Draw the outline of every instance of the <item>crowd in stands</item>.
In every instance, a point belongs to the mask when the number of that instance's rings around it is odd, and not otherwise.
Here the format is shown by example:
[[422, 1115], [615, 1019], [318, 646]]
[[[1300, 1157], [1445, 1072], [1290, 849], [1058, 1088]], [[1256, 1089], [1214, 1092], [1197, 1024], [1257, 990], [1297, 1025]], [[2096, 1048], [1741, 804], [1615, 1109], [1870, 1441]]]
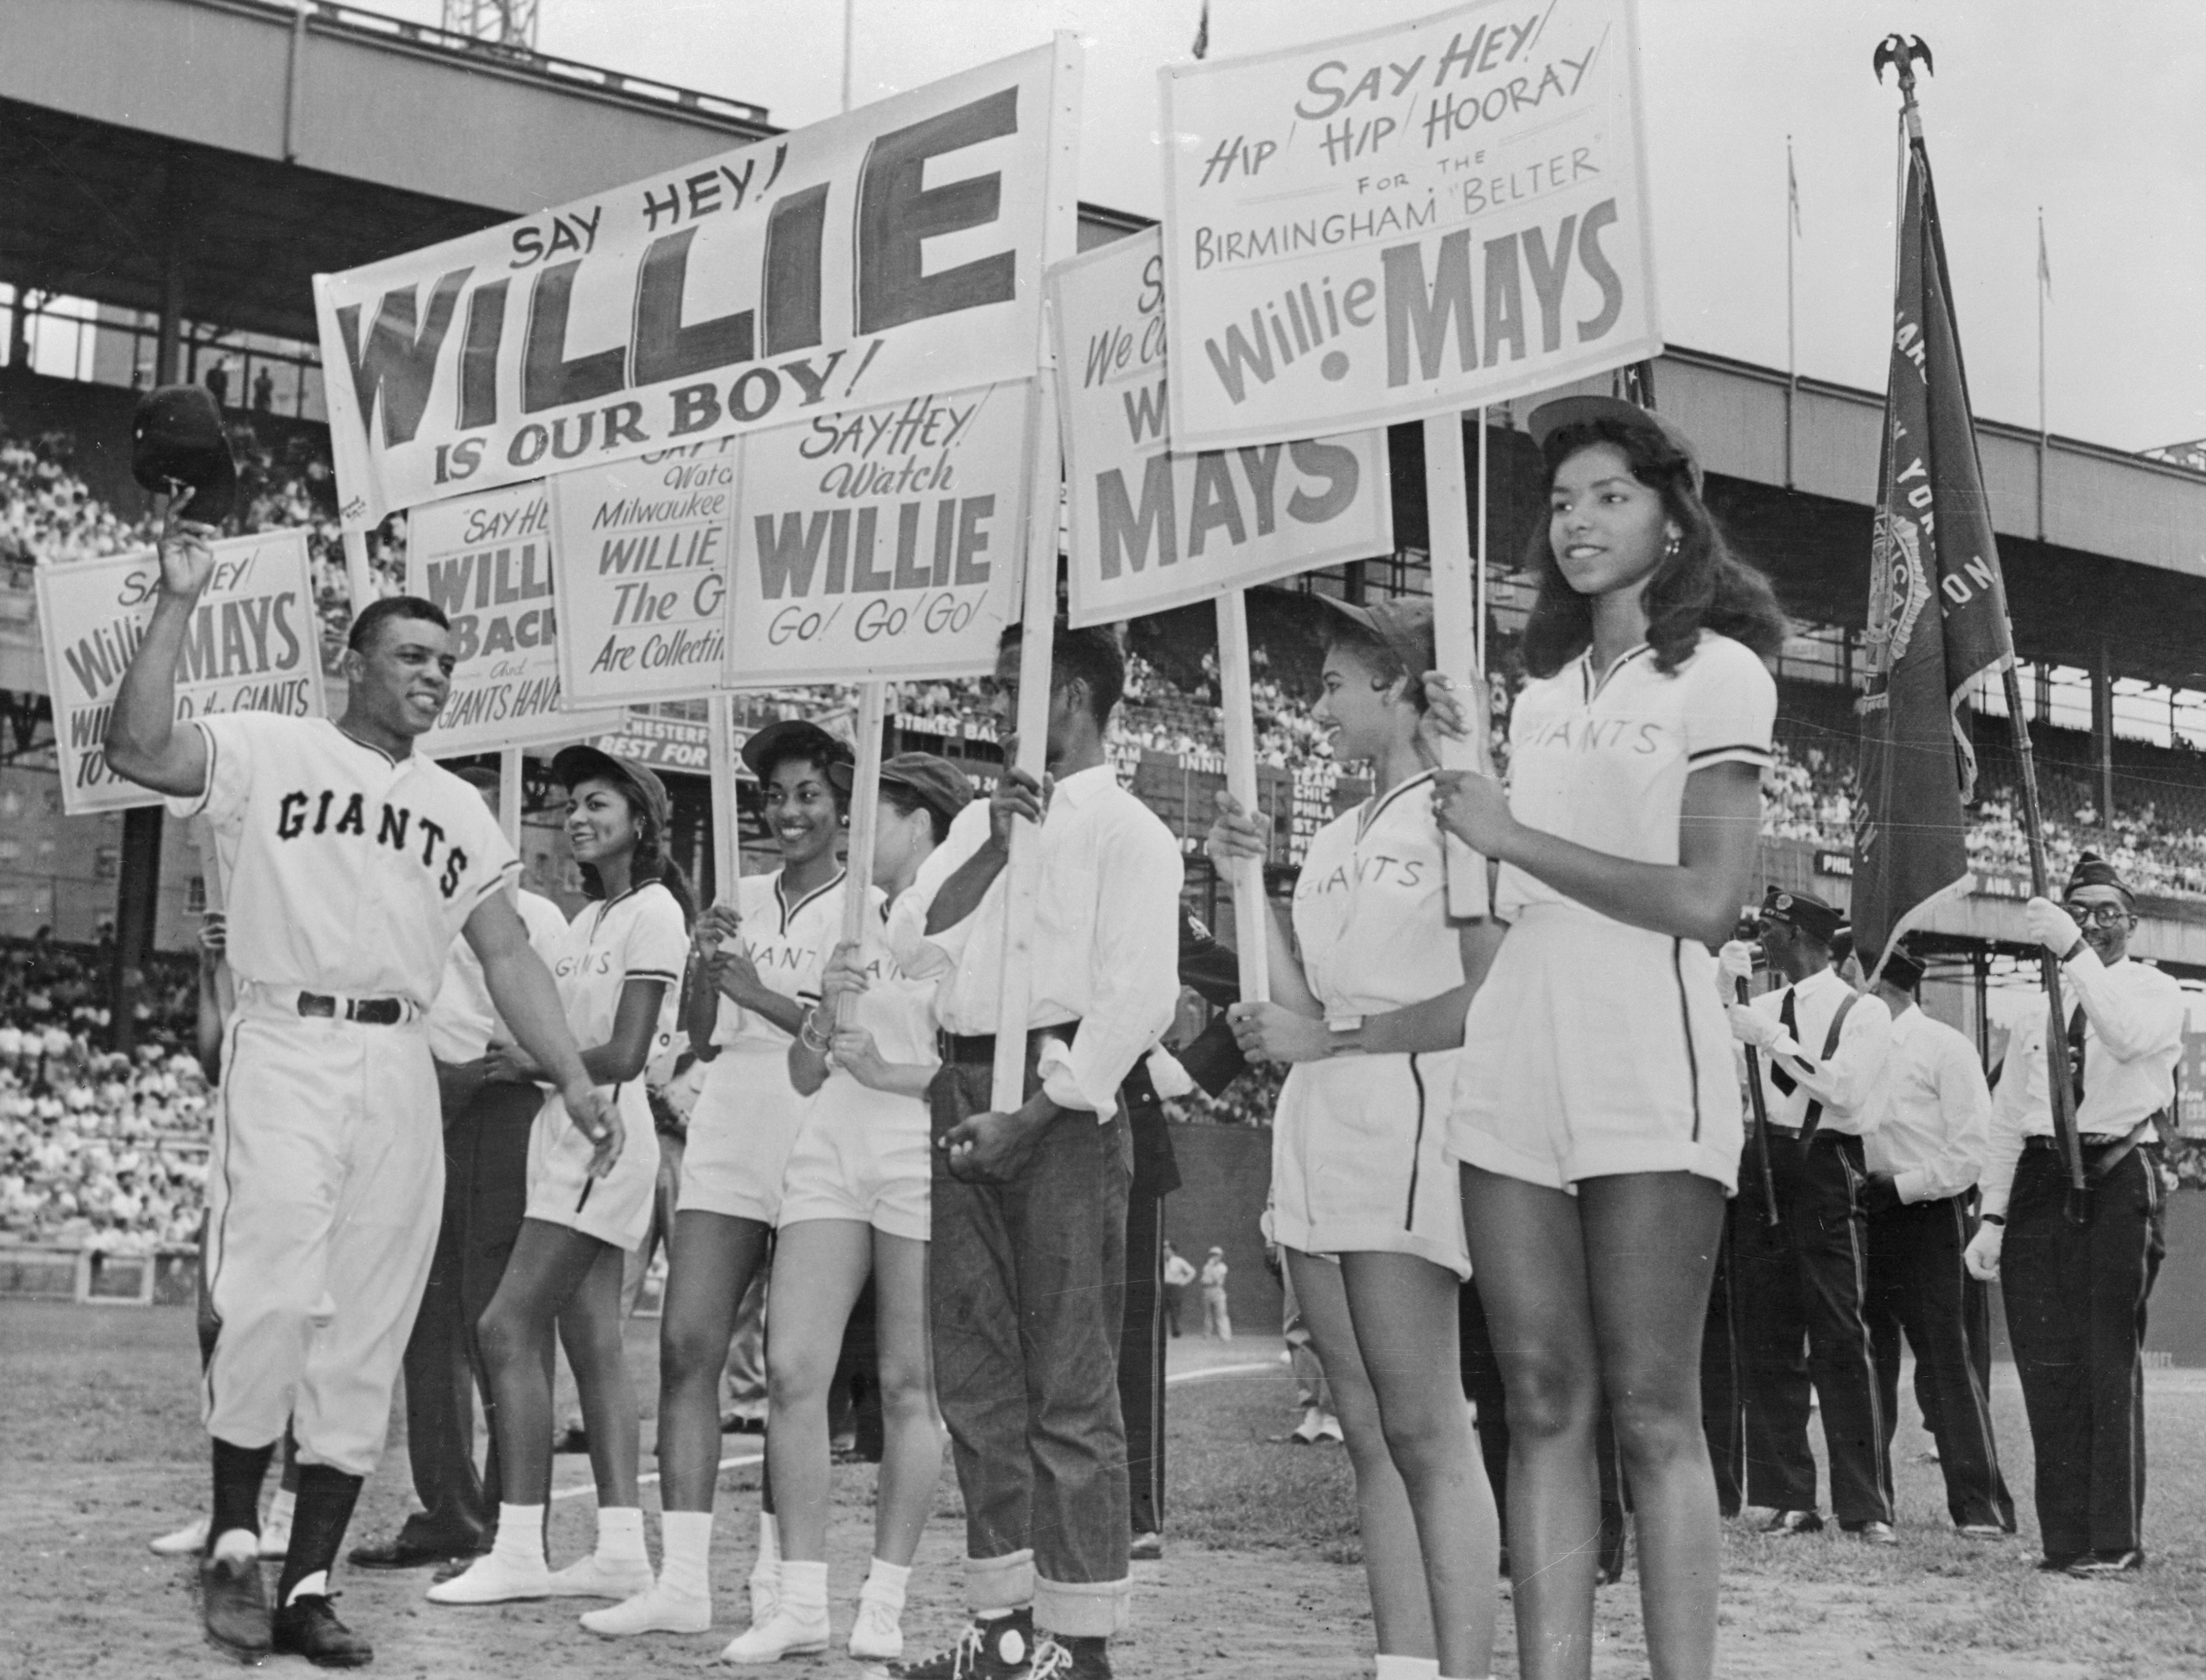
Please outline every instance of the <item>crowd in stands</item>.
[[141, 1043], [135, 1057], [104, 1051], [110, 1013], [103, 1004], [109, 950], [38, 939], [0, 944], [0, 1241], [51, 1242], [101, 1252], [140, 1253], [192, 1242], [199, 1224], [206, 1171], [208, 1091], [196, 1060], [180, 1047], [190, 1040], [196, 1005], [196, 983], [189, 961], [158, 957], [149, 971], [139, 1010]]
[[96, 497], [71, 468], [75, 442], [67, 432], [53, 432], [32, 438], [15, 436], [0, 423], [0, 561], [21, 565], [70, 562], [120, 552], [146, 542], [144, 527], [122, 520]]

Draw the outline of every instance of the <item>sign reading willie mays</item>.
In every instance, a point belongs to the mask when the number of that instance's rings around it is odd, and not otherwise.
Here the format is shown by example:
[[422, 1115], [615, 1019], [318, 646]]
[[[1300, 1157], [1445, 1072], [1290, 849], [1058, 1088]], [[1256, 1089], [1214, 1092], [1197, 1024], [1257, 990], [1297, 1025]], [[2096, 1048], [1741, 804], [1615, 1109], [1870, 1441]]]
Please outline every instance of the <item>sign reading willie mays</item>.
[[1215, 448], [1354, 429], [1504, 401], [1655, 355], [1660, 350], [1636, 68], [1637, 48], [1633, 0], [1483, 0], [1410, 23], [1249, 57], [1176, 65], [1162, 72], [1166, 158], [1166, 237], [1174, 448]]
[[347, 527], [370, 527], [390, 511], [453, 496], [939, 390], [946, 368], [974, 385], [1031, 376], [1039, 349], [1043, 265], [1073, 250], [1075, 205], [1066, 136], [1076, 122], [1080, 50], [1065, 34], [1050, 45], [604, 194], [314, 283], [334, 449]]

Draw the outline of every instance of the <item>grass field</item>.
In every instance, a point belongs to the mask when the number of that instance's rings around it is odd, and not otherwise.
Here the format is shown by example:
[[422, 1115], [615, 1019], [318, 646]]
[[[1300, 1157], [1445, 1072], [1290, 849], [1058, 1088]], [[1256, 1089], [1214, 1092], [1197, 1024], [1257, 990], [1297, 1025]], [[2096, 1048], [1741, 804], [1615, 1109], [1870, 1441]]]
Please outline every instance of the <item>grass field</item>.
[[[2000, 1546], [1969, 1545], [1950, 1534], [1935, 1468], [1917, 1458], [1928, 1441], [1911, 1422], [1899, 1439], [1901, 1548], [1875, 1552], [1829, 1536], [1773, 1542], [1736, 1523], [1728, 1537], [1721, 1666], [1726, 1675], [1790, 1680], [2206, 1676], [2206, 1371], [2148, 1373], [2152, 1490], [2145, 1528], [2152, 1564], [2142, 1578], [2094, 1584], [2036, 1575], [2027, 1439], [2011, 1369], [1995, 1373], [1995, 1410], [2008, 1476], [2024, 1512], [2024, 1536]], [[0, 1392], [8, 1404], [0, 1520], [15, 1569], [0, 1610], [0, 1675], [7, 1680], [230, 1672], [200, 1641], [189, 1569], [150, 1556], [144, 1543], [202, 1507], [206, 1473], [193, 1397], [189, 1313], [0, 1302]], [[1137, 1567], [1137, 1627], [1116, 1648], [1118, 1673], [1131, 1680], [1260, 1676], [1324, 1680], [1368, 1673], [1369, 1632], [1344, 1454], [1282, 1444], [1294, 1414], [1276, 1339], [1245, 1338], [1231, 1345], [1174, 1343], [1167, 1558]], [[378, 1642], [378, 1671], [433, 1679], [463, 1675], [545, 1680], [704, 1666], [743, 1620], [741, 1586], [753, 1555], [756, 1469], [739, 1463], [724, 1473], [713, 1569], [721, 1589], [714, 1634], [609, 1646], [576, 1629], [572, 1603], [447, 1611], [422, 1601], [426, 1576], [339, 1571], [343, 1614]], [[945, 1469], [936, 1520], [921, 1555], [906, 1630], [927, 1645], [957, 1625], [961, 1528], [954, 1481]], [[838, 1628], [846, 1626], [865, 1551], [873, 1473], [838, 1471], [832, 1564]], [[1607, 1680], [1645, 1675], [1634, 1582], [1602, 1591], [1596, 1673]], [[363, 1498], [355, 1537], [387, 1533], [409, 1503], [402, 1441], [396, 1439]], [[554, 1562], [586, 1550], [593, 1530], [587, 1493], [555, 1505]], [[636, 1320], [630, 1343], [641, 1393], [652, 1393], [654, 1325]], [[840, 1677], [860, 1671], [838, 1654], [773, 1671]], [[559, 1461], [562, 1488], [587, 1480], [583, 1460]], [[1497, 1675], [1517, 1673], [1505, 1621]], [[754, 1438], [729, 1437], [730, 1457], [755, 1451]]]

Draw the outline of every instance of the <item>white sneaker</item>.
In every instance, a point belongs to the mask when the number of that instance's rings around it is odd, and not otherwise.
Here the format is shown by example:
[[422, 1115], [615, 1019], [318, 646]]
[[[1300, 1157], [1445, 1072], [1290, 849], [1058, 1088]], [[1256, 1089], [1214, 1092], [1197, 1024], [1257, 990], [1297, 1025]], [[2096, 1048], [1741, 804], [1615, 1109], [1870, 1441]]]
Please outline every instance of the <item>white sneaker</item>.
[[432, 1602], [452, 1605], [474, 1605], [538, 1600], [552, 1595], [552, 1578], [548, 1567], [539, 1562], [533, 1569], [493, 1553], [477, 1558], [465, 1572], [428, 1588], [426, 1595]]
[[1344, 1433], [1336, 1416], [1327, 1413], [1321, 1419], [1317, 1433], [1317, 1439], [1337, 1444], [1344, 1444]]
[[757, 1665], [776, 1661], [786, 1656], [823, 1653], [830, 1644], [830, 1623], [824, 1614], [816, 1622], [801, 1623], [784, 1609], [778, 1608], [772, 1617], [763, 1623], [757, 1623], [730, 1642], [720, 1654], [720, 1660], [738, 1665]]
[[626, 1600], [651, 1590], [655, 1582], [647, 1558], [629, 1563], [607, 1563], [593, 1552], [549, 1575], [549, 1597], [586, 1597]]
[[891, 1661], [902, 1658], [904, 1643], [900, 1624], [900, 1610], [878, 1597], [860, 1596], [857, 1615], [849, 1638], [848, 1651], [852, 1659]]
[[622, 1637], [658, 1631], [693, 1634], [707, 1631], [712, 1624], [712, 1609], [709, 1594], [693, 1595], [671, 1590], [659, 1582], [618, 1605], [583, 1613], [579, 1619], [583, 1629], [605, 1637]]
[[289, 1520], [277, 1520], [272, 1516], [264, 1523], [259, 1535], [259, 1555], [262, 1559], [282, 1560], [287, 1556], [291, 1535], [291, 1525]]
[[1301, 1421], [1290, 1436], [1290, 1440], [1299, 1445], [1313, 1445], [1318, 1440], [1322, 1421], [1322, 1415], [1318, 1408], [1314, 1405], [1307, 1408]]
[[748, 1579], [748, 1598], [752, 1625], [760, 1626], [772, 1620], [780, 1606], [778, 1564], [773, 1564], [755, 1566]]
[[206, 1552], [209, 1537], [210, 1517], [203, 1516], [192, 1523], [152, 1540], [149, 1544], [151, 1551], [157, 1555], [169, 1557], [201, 1554]]

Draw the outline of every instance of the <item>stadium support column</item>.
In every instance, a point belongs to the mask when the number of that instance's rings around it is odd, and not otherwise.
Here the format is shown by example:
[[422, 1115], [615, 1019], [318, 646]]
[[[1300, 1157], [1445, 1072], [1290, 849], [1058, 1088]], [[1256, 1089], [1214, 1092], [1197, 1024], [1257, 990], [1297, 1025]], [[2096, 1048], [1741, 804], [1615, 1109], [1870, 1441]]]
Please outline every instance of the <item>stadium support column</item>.
[[2109, 649], [2103, 637], [2099, 642], [2090, 675], [2094, 753], [2097, 769], [2099, 811], [2103, 840], [2110, 849], [2114, 841], [2114, 800], [2113, 747], [2114, 733], [2112, 679]]
[[[157, 804], [128, 809], [123, 814], [123, 831], [109, 995], [111, 1048], [128, 1054], [135, 1051], [135, 1006], [142, 989], [145, 967], [152, 950], [159, 893], [163, 829], [163, 808]], [[160, 307], [156, 351], [155, 384], [169, 384], [178, 378], [182, 324], [184, 255], [176, 163], [172, 158], [166, 167], [163, 209]]]

